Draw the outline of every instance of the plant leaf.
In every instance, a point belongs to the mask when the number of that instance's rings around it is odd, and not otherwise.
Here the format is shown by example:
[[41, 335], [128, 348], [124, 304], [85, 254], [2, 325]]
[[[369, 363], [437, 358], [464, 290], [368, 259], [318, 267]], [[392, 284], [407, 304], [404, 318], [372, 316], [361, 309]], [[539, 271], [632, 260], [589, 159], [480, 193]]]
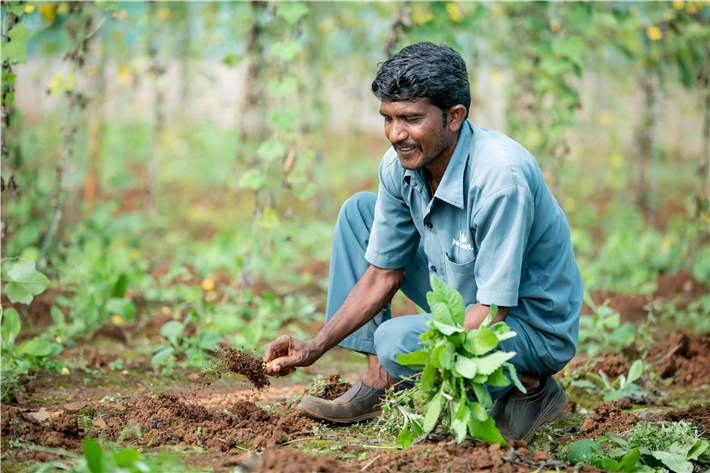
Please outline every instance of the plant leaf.
[[443, 324], [435, 320], [431, 320], [432, 324], [442, 333], [447, 336], [456, 333], [464, 332], [464, 328], [460, 328], [450, 325]]
[[17, 311], [13, 308], [8, 308], [3, 311], [2, 316], [2, 339], [9, 345], [13, 344], [21, 329], [21, 320]]
[[410, 447], [412, 443], [412, 435], [409, 428], [409, 425], [404, 427], [404, 428], [396, 438], [396, 445], [401, 448], [406, 449]]
[[512, 381], [505, 376], [503, 366], [502, 366], [497, 369], [489, 376], [487, 381], [490, 385], [498, 387], [504, 387], [510, 385]]
[[603, 454], [602, 447], [597, 442], [587, 439], [579, 440], [571, 444], [567, 452], [567, 458], [570, 463], [581, 463], [590, 464], [590, 459], [594, 456]]
[[420, 350], [414, 351], [416, 352], [405, 354], [401, 354], [397, 356], [397, 361], [399, 364], [411, 367], [420, 367], [425, 365], [427, 359], [430, 355], [430, 353], [426, 351]]
[[476, 359], [477, 369], [478, 373], [489, 375], [505, 362], [515, 356], [516, 352], [505, 352], [499, 351], [492, 354]]
[[10, 41], [8, 42], [3, 42], [2, 53], [2, 62], [8, 61], [11, 63], [22, 64], [26, 63], [26, 50], [25, 41], [31, 37], [34, 32], [25, 27], [24, 23], [18, 23], [10, 29], [7, 35]]
[[475, 378], [477, 365], [474, 361], [458, 353], [455, 366], [456, 371], [460, 374], [465, 378], [470, 379]]
[[474, 383], [473, 386], [474, 392], [479, 403], [487, 410], [492, 404], [492, 399], [489, 392], [486, 387], [482, 384]]
[[519, 389], [523, 393], [527, 393], [527, 391], [520, 381], [517, 375], [517, 371], [514, 365], [508, 362], [504, 362], [502, 365], [508, 370], [510, 379], [514, 383], [515, 387]]
[[184, 326], [183, 323], [174, 320], [166, 322], [161, 328], [160, 330], [160, 334], [167, 338], [170, 343], [176, 348], [179, 344], [179, 338], [181, 337], [184, 330]]
[[639, 359], [634, 362], [630, 368], [626, 382], [626, 384], [632, 383], [640, 377], [644, 370], [643, 361]]
[[429, 432], [433, 428], [439, 417], [443, 409], [445, 399], [443, 397], [440, 390], [432, 399], [427, 406], [424, 421], [422, 428], [423, 428], [424, 432]]
[[660, 451], [653, 451], [652, 453], [653, 457], [660, 461], [673, 472], [680, 473], [693, 473], [693, 464], [683, 456], [678, 454]]
[[464, 343], [464, 348], [471, 353], [477, 356], [482, 356], [494, 349], [498, 345], [499, 340], [495, 333], [489, 330], [482, 325], [479, 329], [468, 332], [466, 340]]
[[465, 314], [465, 303], [461, 294], [436, 276], [432, 275], [431, 278], [431, 286], [436, 296], [445, 304], [449, 311], [452, 319], [452, 322], [457, 325], [463, 325]]
[[18, 262], [9, 270], [7, 274], [10, 281], [4, 287], [5, 293], [11, 302], [28, 304], [32, 302], [33, 297], [43, 292], [49, 284], [49, 279], [35, 268], [35, 262], [30, 260]]
[[439, 363], [443, 369], [451, 369], [454, 365], [454, 356], [455, 352], [453, 344], [447, 341], [443, 346], [439, 354]]
[[104, 455], [100, 445], [96, 441], [89, 437], [86, 437], [84, 444], [84, 455], [87, 461], [87, 464], [91, 473], [103, 473], [107, 470], [104, 467]]
[[432, 315], [433, 320], [441, 324], [452, 326], [454, 326], [454, 324], [451, 313], [447, 307], [443, 302], [434, 300], [429, 302], [430, 308]]
[[437, 372], [436, 368], [430, 364], [427, 364], [424, 369], [421, 380], [422, 385], [422, 389], [427, 393], [431, 391], [434, 385], [435, 380]]
[[174, 351], [174, 348], [170, 346], [164, 346], [159, 349], [154, 355], [151, 360], [151, 364], [154, 368], [164, 363]]
[[25, 353], [32, 356], [37, 357], [44, 357], [49, 356], [52, 352], [52, 344], [46, 340], [39, 337], [36, 337], [28, 342], [23, 344], [18, 351], [20, 353]]
[[498, 430], [495, 425], [495, 421], [489, 415], [485, 421], [480, 421], [474, 416], [470, 416], [468, 425], [469, 429], [469, 434], [473, 437], [487, 442], [492, 445], [499, 442], [503, 446], [507, 446], [507, 444]]
[[246, 188], [251, 189], [257, 191], [264, 187], [266, 183], [266, 177], [264, 173], [259, 169], [250, 169], [241, 174], [237, 182], [237, 185], [242, 188]]

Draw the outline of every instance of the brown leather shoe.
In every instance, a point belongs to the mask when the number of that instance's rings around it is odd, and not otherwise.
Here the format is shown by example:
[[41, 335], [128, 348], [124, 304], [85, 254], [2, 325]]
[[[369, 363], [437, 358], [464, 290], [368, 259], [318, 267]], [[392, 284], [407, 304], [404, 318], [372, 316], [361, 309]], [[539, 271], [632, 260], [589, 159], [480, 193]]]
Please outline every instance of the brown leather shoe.
[[490, 415], [493, 419], [502, 436], [515, 440], [523, 440], [529, 443], [533, 439], [535, 432], [542, 424], [552, 421], [566, 409], [568, 402], [568, 397], [552, 377], [548, 376], [544, 386], [540, 392], [524, 398], [517, 398], [509, 393], [498, 400], [490, 411]]
[[362, 380], [358, 380], [347, 392], [340, 397], [332, 401], [325, 400], [311, 396], [305, 396], [296, 409], [308, 417], [318, 420], [325, 420], [345, 424], [359, 422], [379, 417], [382, 411], [380, 405], [385, 395], [385, 390], [376, 389], [363, 384]]

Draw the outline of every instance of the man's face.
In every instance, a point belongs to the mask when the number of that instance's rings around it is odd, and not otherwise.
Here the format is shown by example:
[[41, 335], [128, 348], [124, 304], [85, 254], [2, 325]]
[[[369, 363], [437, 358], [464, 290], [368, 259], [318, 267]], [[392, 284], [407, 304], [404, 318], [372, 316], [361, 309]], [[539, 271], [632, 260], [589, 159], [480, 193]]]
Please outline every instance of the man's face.
[[391, 102], [381, 101], [380, 113], [384, 118], [385, 135], [392, 144], [398, 154], [401, 163], [404, 168], [410, 170], [420, 169], [440, 156], [452, 143], [457, 134], [444, 125], [442, 115], [442, 110], [433, 104], [425, 97], [415, 102], [409, 101]]

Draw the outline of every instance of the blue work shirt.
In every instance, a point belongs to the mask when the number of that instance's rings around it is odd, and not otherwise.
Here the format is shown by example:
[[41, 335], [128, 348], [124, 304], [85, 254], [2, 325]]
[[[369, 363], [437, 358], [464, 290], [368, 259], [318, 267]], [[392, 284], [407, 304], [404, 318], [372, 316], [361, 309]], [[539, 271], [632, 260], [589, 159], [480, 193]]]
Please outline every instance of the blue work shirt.
[[462, 126], [455, 150], [433, 198], [429, 196], [423, 169], [412, 171], [403, 168], [395, 150], [391, 147], [383, 158], [379, 170], [380, 181], [374, 221], [365, 257], [370, 264], [383, 269], [403, 268], [412, 264], [418, 247], [422, 246], [427, 257], [429, 270], [461, 293], [469, 309], [475, 302], [510, 307], [510, 315], [518, 319], [539, 351], [540, 358], [550, 366], [569, 360], [576, 350], [579, 320], [583, 297], [582, 279], [574, 255], [566, 217], [547, 187], [540, 168], [532, 155], [519, 144], [500, 132], [479, 127], [467, 120]]

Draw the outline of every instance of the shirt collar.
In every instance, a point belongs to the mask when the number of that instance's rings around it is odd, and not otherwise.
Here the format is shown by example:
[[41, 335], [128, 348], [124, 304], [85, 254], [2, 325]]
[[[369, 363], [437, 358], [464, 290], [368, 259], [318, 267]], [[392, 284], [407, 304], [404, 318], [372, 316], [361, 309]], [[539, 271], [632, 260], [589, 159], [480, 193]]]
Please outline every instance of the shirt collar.
[[[467, 164], [470, 151], [470, 144], [473, 133], [473, 124], [467, 119], [462, 126], [456, 147], [440, 183], [435, 193], [434, 197], [446, 202], [460, 209], [464, 208], [463, 184], [465, 169]], [[405, 170], [404, 179], [411, 183], [413, 177], [414, 179], [413, 186], [419, 190], [424, 191], [424, 182], [423, 170]]]

